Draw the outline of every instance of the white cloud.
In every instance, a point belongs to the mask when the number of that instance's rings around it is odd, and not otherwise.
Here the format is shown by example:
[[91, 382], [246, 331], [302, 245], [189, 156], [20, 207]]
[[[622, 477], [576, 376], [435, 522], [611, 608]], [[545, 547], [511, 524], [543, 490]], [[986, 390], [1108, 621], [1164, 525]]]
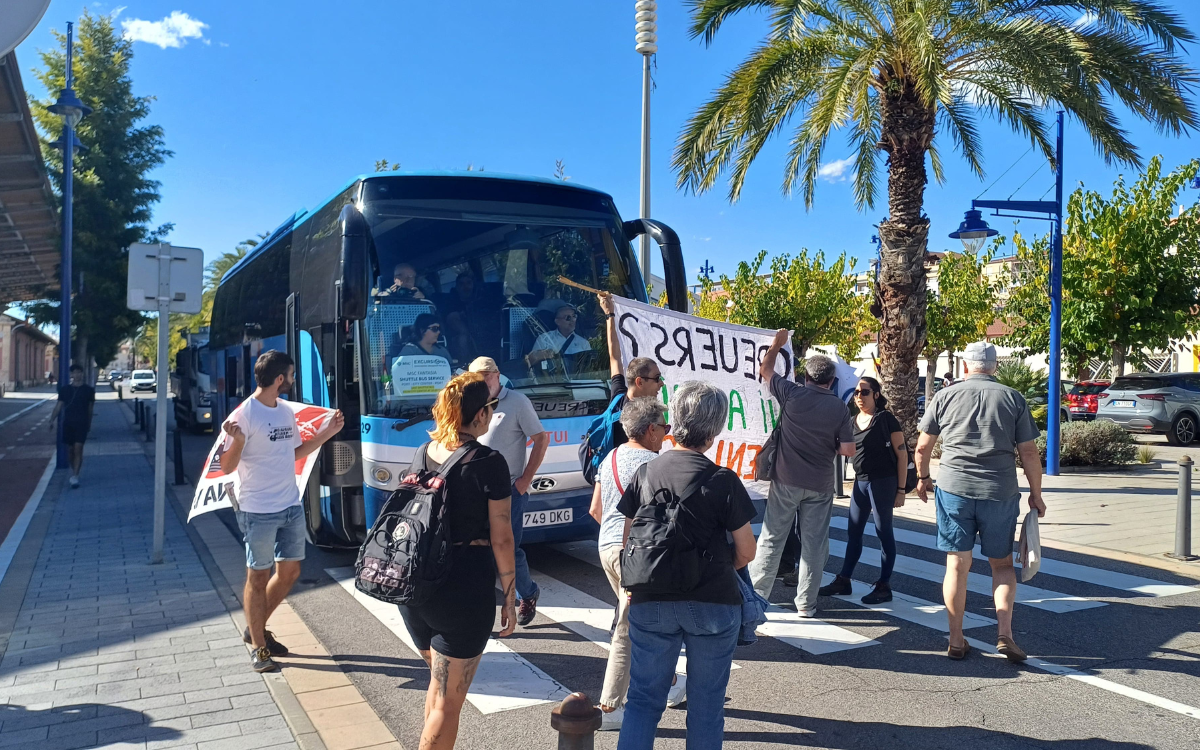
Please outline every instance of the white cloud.
[[128, 19], [121, 22], [124, 38], [136, 42], [145, 42], [156, 45], [164, 49], [182, 47], [190, 39], [203, 39], [203, 31], [209, 26], [181, 11], [174, 11], [169, 15], [158, 21], [149, 21], [141, 19]]
[[854, 158], [848, 158], [836, 160], [821, 166], [818, 171], [818, 176], [830, 182], [838, 182], [845, 181], [854, 162]]

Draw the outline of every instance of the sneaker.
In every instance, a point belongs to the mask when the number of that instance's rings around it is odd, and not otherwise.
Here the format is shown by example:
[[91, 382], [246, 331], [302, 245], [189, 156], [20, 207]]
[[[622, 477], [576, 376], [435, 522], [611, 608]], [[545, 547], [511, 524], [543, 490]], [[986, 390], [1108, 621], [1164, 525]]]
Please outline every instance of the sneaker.
[[829, 596], [848, 595], [852, 594], [852, 584], [851, 579], [838, 575], [832, 582], [819, 588], [818, 592], [819, 596]]
[[816, 608], [810, 608], [806, 609], [798, 609], [797, 613], [800, 618], [809, 619], [816, 618], [817, 614]]
[[784, 587], [797, 587], [799, 575], [798, 566], [796, 566], [782, 576]]
[[264, 673], [278, 670], [278, 664], [272, 660], [270, 651], [266, 646], [255, 650], [252, 656], [252, 668], [255, 672]]
[[523, 599], [518, 602], [517, 623], [522, 626], [528, 626], [534, 619], [536, 615], [536, 606], [539, 594], [532, 597]]
[[686, 688], [687, 677], [683, 674], [676, 674], [676, 682], [672, 685], [668, 694], [667, 707], [672, 708], [677, 708], [687, 701]]
[[893, 596], [890, 586], [887, 582], [880, 581], [876, 583], [873, 590], [861, 598], [862, 603], [869, 605], [873, 605], [892, 601]]
[[[286, 646], [277, 641], [269, 630], [264, 630], [266, 643], [266, 647], [269, 651], [271, 656], [284, 656], [288, 655], [289, 651]], [[243, 638], [244, 642], [248, 644], [252, 644], [252, 639], [248, 627], [244, 629]]]
[[70, 488], [75, 489], [79, 487], [80, 483], [78, 477], [74, 475], [70, 477], [68, 481]]
[[620, 731], [623, 721], [624, 705], [610, 712], [602, 712], [602, 723], [598, 731]]

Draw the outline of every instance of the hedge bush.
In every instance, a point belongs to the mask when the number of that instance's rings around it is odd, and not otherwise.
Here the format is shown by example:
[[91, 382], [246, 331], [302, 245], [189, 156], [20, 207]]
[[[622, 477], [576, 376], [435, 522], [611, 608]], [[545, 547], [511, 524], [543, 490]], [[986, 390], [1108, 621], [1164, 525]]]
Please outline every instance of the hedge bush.
[[[1136, 459], [1137, 445], [1129, 434], [1110, 419], [1089, 421], [1068, 422], [1061, 425], [1060, 466], [1112, 466], [1132, 463]], [[1046, 455], [1046, 433], [1042, 432], [1036, 442], [1044, 466]]]

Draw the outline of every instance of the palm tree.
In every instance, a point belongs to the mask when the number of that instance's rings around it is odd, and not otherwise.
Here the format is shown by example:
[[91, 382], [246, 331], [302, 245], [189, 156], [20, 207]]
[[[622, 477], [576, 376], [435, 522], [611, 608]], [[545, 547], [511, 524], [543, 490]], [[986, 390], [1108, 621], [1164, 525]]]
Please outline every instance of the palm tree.
[[879, 225], [882, 261], [879, 284], [882, 314], [880, 353], [884, 389], [911, 442], [915, 437], [918, 357], [925, 345], [926, 288], [924, 267], [929, 221], [923, 212], [927, 154], [935, 179], [944, 180], [938, 146], [947, 135], [975, 173], [983, 176], [978, 116], [995, 117], [1032, 142], [1052, 163], [1055, 150], [1049, 134], [1050, 112], [1060, 108], [1084, 126], [1106, 161], [1138, 165], [1138, 150], [1118, 123], [1115, 105], [1122, 105], [1163, 132], [1179, 135], [1197, 124], [1197, 114], [1188, 98], [1198, 77], [1181, 59], [1177, 45], [1195, 38], [1180, 19], [1154, 0], [689, 0], [693, 16], [691, 34], [710, 43], [725, 20], [743, 10], [767, 10], [772, 27], [764, 43], [736, 68], [686, 125], [673, 156], [679, 187], [698, 193], [708, 190], [728, 171], [731, 201], [738, 199], [748, 168], [772, 135], [791, 129], [782, 187], [788, 194], [798, 185], [809, 210], [830, 134], [843, 128], [853, 149], [855, 201], [860, 210], [875, 205], [880, 150], [887, 155], [888, 218]]

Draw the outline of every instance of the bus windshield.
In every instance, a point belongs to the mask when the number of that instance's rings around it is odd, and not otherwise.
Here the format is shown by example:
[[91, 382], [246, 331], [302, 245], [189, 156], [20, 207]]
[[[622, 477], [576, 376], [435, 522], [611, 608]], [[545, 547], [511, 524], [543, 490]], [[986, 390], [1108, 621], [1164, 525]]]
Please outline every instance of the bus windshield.
[[366, 320], [360, 330], [360, 361], [367, 413], [394, 418], [424, 418], [443, 384], [479, 356], [491, 357], [499, 367], [502, 383], [528, 394], [542, 416], [582, 416], [604, 408], [609, 370], [604, 320], [595, 295], [562, 280], [636, 299], [645, 299], [644, 286], [615, 212], [568, 206], [522, 204], [494, 201], [430, 199], [387, 199], [365, 200], [363, 213], [371, 227], [378, 272]]

